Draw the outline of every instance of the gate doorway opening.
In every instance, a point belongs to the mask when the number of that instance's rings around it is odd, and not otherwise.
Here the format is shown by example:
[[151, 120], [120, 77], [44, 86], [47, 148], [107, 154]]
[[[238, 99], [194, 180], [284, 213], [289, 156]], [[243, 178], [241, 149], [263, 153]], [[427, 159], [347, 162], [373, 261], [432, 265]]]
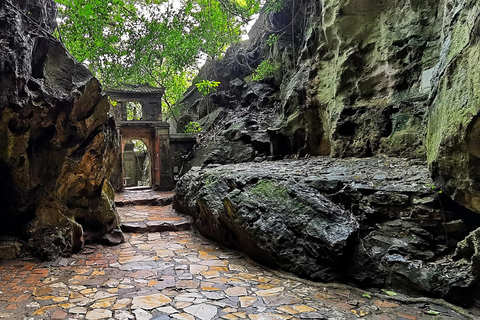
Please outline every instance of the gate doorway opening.
[[126, 143], [123, 152], [123, 166], [124, 188], [139, 188], [143, 187], [148, 188], [152, 187], [152, 154], [145, 143], [141, 140], [137, 139], [132, 139]]

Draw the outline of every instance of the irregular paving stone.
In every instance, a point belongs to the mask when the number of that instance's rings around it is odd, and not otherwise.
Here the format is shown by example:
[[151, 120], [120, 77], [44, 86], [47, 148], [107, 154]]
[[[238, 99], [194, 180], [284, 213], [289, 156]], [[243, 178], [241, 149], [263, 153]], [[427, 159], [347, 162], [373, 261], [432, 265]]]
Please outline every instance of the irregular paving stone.
[[175, 314], [171, 315], [172, 318], [182, 320], [195, 320], [195, 319], [192, 315], [185, 313], [178, 313], [180, 314]]
[[252, 315], [248, 315], [248, 317], [252, 320], [280, 320], [289, 319], [293, 317], [291, 316], [283, 315], [279, 314], [267, 313], [261, 313], [263, 314]]
[[245, 287], [232, 287], [225, 290], [225, 293], [230, 296], [243, 296], [247, 295], [247, 292]]
[[154, 294], [150, 295], [137, 297], [134, 297], [132, 303], [132, 309], [144, 309], [149, 310], [166, 305], [172, 301], [170, 298], [162, 294]]
[[159, 310], [158, 311], [166, 314], [170, 314], [178, 312], [179, 311], [174, 308], [170, 306], [165, 306], [167, 307], [160, 307], [155, 310]]
[[119, 320], [128, 320], [135, 319], [135, 316], [131, 314], [131, 313], [125, 310], [116, 310], [114, 314], [114, 319]]
[[111, 317], [112, 316], [112, 312], [110, 310], [102, 309], [94, 309], [92, 310], [87, 312], [86, 317], [87, 320], [91, 320], [106, 319]]
[[217, 313], [217, 307], [214, 306], [209, 304], [205, 304], [201, 304], [195, 305], [185, 308], [184, 307], [184, 311], [197, 317], [201, 319], [202, 320], [209, 320], [213, 318]]
[[67, 313], [62, 310], [56, 310], [52, 313], [51, 318], [51, 320], [61, 320], [66, 318], [67, 317]]
[[142, 309], [135, 309], [137, 310], [133, 310], [134, 315], [136, 320], [149, 320], [153, 318], [153, 315], [146, 311]]
[[250, 306], [258, 299], [254, 297], [242, 296], [244, 297], [239, 297], [240, 305], [241, 307], [245, 308]]
[[72, 308], [68, 309], [69, 313], [74, 314], [86, 314], [87, 312], [87, 308], [83, 307], [74, 307]]

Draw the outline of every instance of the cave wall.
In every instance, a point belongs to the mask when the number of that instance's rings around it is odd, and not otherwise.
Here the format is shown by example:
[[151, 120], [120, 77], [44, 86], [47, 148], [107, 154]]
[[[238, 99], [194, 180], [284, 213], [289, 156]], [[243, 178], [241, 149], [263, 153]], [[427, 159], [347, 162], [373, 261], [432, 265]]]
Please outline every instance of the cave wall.
[[114, 121], [108, 116], [109, 103], [98, 82], [83, 64], [78, 63], [58, 40], [51, 36], [56, 26], [56, 7], [53, 0], [7, 0], [0, 4], [0, 85], [0, 176], [2, 180], [0, 201], [2, 206], [0, 214], [0, 236], [14, 236], [21, 240], [25, 250], [43, 259], [48, 259], [80, 250], [86, 242], [100, 241], [108, 244], [120, 243], [123, 239], [113, 199], [114, 195], [108, 180], [115, 158], [117, 143], [117, 136]]

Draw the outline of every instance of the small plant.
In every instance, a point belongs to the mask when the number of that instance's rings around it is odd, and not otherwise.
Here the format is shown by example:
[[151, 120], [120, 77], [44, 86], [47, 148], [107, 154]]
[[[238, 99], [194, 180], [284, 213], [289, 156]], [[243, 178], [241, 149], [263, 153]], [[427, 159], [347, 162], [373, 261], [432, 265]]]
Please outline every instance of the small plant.
[[266, 42], [270, 47], [274, 45], [274, 44], [278, 42], [278, 41], [283, 35], [283, 33], [279, 35], [275, 34], [271, 34], [267, 40], [266, 41]]
[[189, 122], [185, 127], [185, 133], [197, 133], [202, 131], [202, 129], [199, 124], [198, 122]]
[[203, 94], [201, 95], [207, 95], [211, 93], [216, 91], [218, 86], [220, 83], [221, 82], [206, 80], [204, 80], [195, 84], [199, 92]]
[[270, 60], [263, 60], [254, 72], [253, 77], [252, 76], [253, 81], [261, 81], [265, 79], [272, 78], [273, 78], [275, 74], [280, 68], [281, 67], [277, 64], [272, 63]]
[[286, 0], [271, 0], [267, 1], [264, 7], [264, 12], [267, 13], [276, 13], [280, 12], [284, 8], [286, 4]]

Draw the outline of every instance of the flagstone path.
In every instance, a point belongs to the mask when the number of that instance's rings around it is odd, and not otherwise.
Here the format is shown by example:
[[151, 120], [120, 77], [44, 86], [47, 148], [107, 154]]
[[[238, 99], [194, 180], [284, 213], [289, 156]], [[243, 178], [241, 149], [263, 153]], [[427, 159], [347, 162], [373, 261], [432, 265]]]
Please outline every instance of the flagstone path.
[[[404, 304], [377, 297], [364, 297], [352, 289], [334, 289], [329, 286], [310, 285], [295, 279], [281, 277], [247, 259], [240, 253], [228, 250], [202, 238], [192, 230], [152, 232], [148, 228], [148, 222], [162, 222], [164, 227], [177, 228], [179, 221], [190, 221], [175, 212], [170, 206], [160, 207], [140, 206], [119, 206], [123, 229], [130, 223], [145, 224], [137, 233], [126, 233], [126, 242], [117, 246], [88, 245], [82, 253], [45, 263], [18, 260], [0, 262], [0, 319], [76, 319], [165, 320], [169, 319], [188, 320], [235, 319], [263, 320], [302, 319], [376, 319], [380, 320], [407, 319], [467, 319], [444, 307], [424, 303]], [[138, 194], [117, 199], [135, 204], [135, 197], [142, 200], [145, 195]], [[159, 199], [168, 199], [172, 194], [154, 194]], [[428, 310], [439, 315], [428, 315]]]

